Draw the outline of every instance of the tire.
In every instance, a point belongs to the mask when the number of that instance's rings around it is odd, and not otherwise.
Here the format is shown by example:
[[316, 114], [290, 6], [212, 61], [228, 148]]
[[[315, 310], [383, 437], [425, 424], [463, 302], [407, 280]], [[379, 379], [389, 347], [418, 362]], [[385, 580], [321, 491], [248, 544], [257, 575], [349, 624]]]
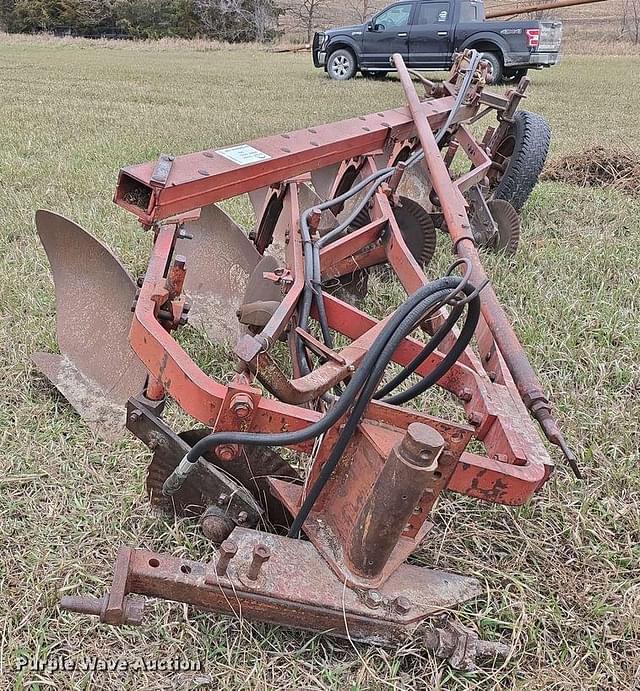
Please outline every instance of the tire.
[[357, 62], [354, 54], [349, 49], [338, 49], [329, 56], [327, 63], [327, 71], [330, 77], [335, 80], [342, 81], [347, 80], [353, 77], [357, 68]]
[[504, 71], [502, 59], [500, 55], [493, 52], [484, 52], [482, 55], [483, 59], [490, 63], [492, 70], [492, 77], [489, 83], [497, 85], [502, 83], [504, 75]]
[[523, 68], [524, 69], [508, 70], [504, 70], [503, 83], [514, 83], [519, 82], [521, 78], [527, 75], [529, 69]]
[[[536, 184], [541, 173], [549, 150], [551, 131], [548, 122], [540, 115], [527, 111], [517, 111], [513, 122], [493, 155], [494, 165], [489, 172], [491, 198], [507, 200], [517, 211], [521, 210]], [[495, 164], [501, 165], [504, 170], [496, 175]]]
[[377, 80], [381, 80], [387, 77], [388, 71], [374, 71], [362, 70], [363, 77], [372, 79]]

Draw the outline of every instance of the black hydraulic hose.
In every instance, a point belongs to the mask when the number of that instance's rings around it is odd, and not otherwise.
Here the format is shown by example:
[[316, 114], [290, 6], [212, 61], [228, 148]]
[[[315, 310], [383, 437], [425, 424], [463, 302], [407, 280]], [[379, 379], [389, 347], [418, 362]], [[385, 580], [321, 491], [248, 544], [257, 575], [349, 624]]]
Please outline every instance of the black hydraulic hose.
[[396, 388], [412, 374], [435, 350], [450, 332], [460, 317], [463, 311], [463, 306], [454, 306], [446, 320], [438, 329], [421, 351], [414, 359], [386, 384], [376, 392], [373, 398], [377, 400], [381, 399]]
[[291, 446], [321, 435], [339, 420], [348, 410], [359, 392], [368, 380], [385, 345], [409, 313], [418, 305], [435, 293], [442, 291], [455, 291], [461, 284], [463, 279], [451, 276], [446, 276], [423, 286], [406, 299], [390, 317], [350, 380], [343, 394], [320, 420], [300, 430], [273, 434], [231, 431], [215, 432], [202, 439], [192, 447], [163, 485], [163, 493], [169, 496], [178, 491], [194, 467], [197, 460], [211, 449], [221, 444], [243, 444], [261, 446]]
[[[428, 296], [411, 310], [402, 320], [385, 344], [375, 362], [372, 370], [329, 456], [323, 465], [316, 480], [306, 496], [288, 532], [288, 537], [297, 537], [307, 517], [338, 463], [355, 432], [363, 414], [383, 376], [386, 368], [398, 346], [423, 318], [428, 310], [446, 296], [448, 291], [439, 291]], [[458, 342], [463, 343], [463, 350], [467, 346], [473, 334], [473, 330], [470, 334], [461, 332]], [[479, 298], [476, 294], [470, 305], [476, 303], [479, 312]], [[468, 285], [463, 289], [470, 294], [474, 289]]]
[[[392, 175], [395, 168], [390, 167], [375, 172], [356, 185], [337, 197], [305, 210], [300, 217], [300, 228], [304, 246], [304, 259], [305, 279], [303, 293], [298, 316], [298, 324], [302, 329], [307, 330], [311, 307], [314, 297], [318, 310], [320, 323], [324, 341], [327, 346], [331, 348], [331, 338], [322, 295], [319, 256], [319, 248], [328, 241], [338, 237], [353, 221], [357, 215], [373, 195], [378, 186]], [[378, 182], [368, 192], [353, 212], [338, 227], [316, 242], [312, 241], [309, 225], [309, 218], [316, 209], [322, 211], [346, 200], [376, 180]], [[300, 370], [304, 375], [310, 372], [302, 341], [299, 337], [295, 339], [296, 356]], [[316, 273], [314, 254], [318, 248], [317, 269]]]
[[437, 382], [451, 367], [458, 359], [470, 341], [476, 329], [480, 315], [480, 299], [474, 299], [469, 302], [466, 319], [457, 340], [441, 362], [427, 375], [414, 385], [399, 393], [384, 399], [383, 402], [388, 404], [399, 405], [408, 401], [423, 393]]
[[313, 277], [312, 279], [314, 291], [314, 297], [318, 312], [318, 316], [324, 342], [329, 348], [333, 348], [333, 338], [330, 329], [329, 330], [324, 300], [322, 294], [321, 272], [320, 259], [320, 253], [318, 243], [314, 243], [312, 247], [313, 259]]

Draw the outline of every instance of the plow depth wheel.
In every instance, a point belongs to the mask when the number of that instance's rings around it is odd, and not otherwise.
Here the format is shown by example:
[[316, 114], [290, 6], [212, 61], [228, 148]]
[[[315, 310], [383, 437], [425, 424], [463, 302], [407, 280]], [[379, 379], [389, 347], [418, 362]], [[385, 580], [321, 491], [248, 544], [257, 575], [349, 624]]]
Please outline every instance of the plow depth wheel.
[[517, 211], [521, 210], [535, 186], [542, 171], [549, 149], [551, 132], [548, 122], [539, 115], [526, 111], [519, 111], [515, 114], [513, 122], [493, 154], [493, 164], [489, 171], [490, 191], [492, 198], [508, 201]]

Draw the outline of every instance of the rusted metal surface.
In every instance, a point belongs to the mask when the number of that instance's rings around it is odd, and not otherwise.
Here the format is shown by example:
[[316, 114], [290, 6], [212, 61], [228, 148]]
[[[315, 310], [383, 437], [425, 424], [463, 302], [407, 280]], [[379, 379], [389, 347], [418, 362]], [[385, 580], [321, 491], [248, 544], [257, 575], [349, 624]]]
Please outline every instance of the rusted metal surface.
[[[446, 572], [403, 564], [379, 591], [379, 605], [373, 609], [367, 604], [364, 592], [344, 588], [344, 584], [336, 577], [310, 543], [274, 535], [236, 528], [217, 555], [208, 564], [140, 549], [122, 549], [116, 567], [116, 576], [121, 573], [127, 586], [110, 592], [112, 623], [127, 623], [124, 611], [126, 598], [136, 594], [184, 602], [198, 608], [244, 618], [312, 630], [370, 643], [391, 644], [401, 641], [413, 632], [422, 621], [476, 596], [481, 592], [480, 584], [474, 579]], [[89, 602], [84, 610], [75, 601], [73, 610], [96, 615], [96, 607]], [[256, 549], [261, 567], [255, 575], [252, 570], [256, 561]], [[119, 612], [117, 597], [122, 604]], [[262, 559], [268, 552], [269, 560]], [[295, 567], [296, 578], [291, 577]], [[65, 600], [63, 607], [71, 603]]]
[[347, 548], [350, 560], [362, 575], [369, 577], [381, 572], [418, 507], [423, 494], [433, 494], [434, 482], [440, 475], [438, 459], [446, 442], [434, 428], [422, 423], [411, 423], [400, 443], [393, 447], [375, 481], [368, 498], [362, 507], [356, 521], [356, 527]]
[[131, 320], [131, 306], [135, 296], [136, 288], [131, 276], [106, 246], [75, 223], [51, 211], [39, 210], [36, 214], [36, 228], [49, 260], [56, 293], [56, 335], [61, 354], [37, 353], [32, 356], [35, 364], [60, 391], [97, 434], [108, 439], [118, 438], [123, 433], [125, 417], [124, 405], [129, 397], [143, 388], [146, 370], [129, 346], [128, 336]]
[[423, 118], [421, 104], [401, 55], [395, 54], [393, 59], [401, 81], [425, 156], [425, 161], [435, 190], [440, 200], [444, 217], [457, 255], [470, 261], [472, 268], [471, 280], [476, 285], [487, 285], [483, 291], [482, 314], [503, 357], [518, 389], [520, 396], [531, 413], [537, 419], [550, 442], [560, 447], [570, 463], [575, 465], [558, 426], [551, 413], [550, 404], [497, 296], [481, 263], [467, 214], [465, 201], [459, 192], [459, 187], [452, 188], [450, 175], [443, 160], [431, 129]]
[[[175, 158], [169, 177], [163, 188], [154, 187], [151, 182], [155, 161], [121, 170], [114, 200], [119, 205], [135, 214], [145, 223], [149, 223], [271, 185], [304, 173], [336, 164], [352, 156], [381, 149], [390, 135], [407, 139], [414, 134], [414, 123], [407, 109], [399, 108], [391, 110], [252, 141], [244, 145], [266, 157], [252, 164], [236, 163], [217, 151], [208, 150]], [[430, 125], [436, 128], [444, 122], [453, 104], [453, 97], [446, 97], [439, 100], [425, 103], [421, 108]], [[469, 116], [471, 109], [464, 106], [456, 117], [460, 122]]]
[[147, 474], [146, 486], [152, 507], [180, 515], [201, 515], [209, 505], [216, 505], [230, 521], [252, 526], [257, 524], [263, 512], [243, 483], [234, 480], [234, 476], [228, 472], [223, 472], [204, 459], [200, 461], [192, 479], [185, 483], [179, 492], [168, 498], [162, 494], [162, 485], [174, 468], [177, 461], [190, 449], [191, 444], [184, 439], [185, 435], [177, 435], [159, 418], [133, 397], [128, 403], [127, 427], [154, 452]]

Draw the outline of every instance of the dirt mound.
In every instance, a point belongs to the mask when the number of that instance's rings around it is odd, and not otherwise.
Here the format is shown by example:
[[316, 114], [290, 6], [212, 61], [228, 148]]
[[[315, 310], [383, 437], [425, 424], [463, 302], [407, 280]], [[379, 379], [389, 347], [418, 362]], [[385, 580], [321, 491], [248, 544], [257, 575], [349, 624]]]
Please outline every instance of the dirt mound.
[[564, 182], [584, 187], [593, 186], [606, 186], [613, 187], [631, 195], [640, 196], [640, 156], [632, 151], [609, 149], [598, 146], [576, 154], [570, 154], [550, 163], [545, 169], [541, 177], [545, 180]]

